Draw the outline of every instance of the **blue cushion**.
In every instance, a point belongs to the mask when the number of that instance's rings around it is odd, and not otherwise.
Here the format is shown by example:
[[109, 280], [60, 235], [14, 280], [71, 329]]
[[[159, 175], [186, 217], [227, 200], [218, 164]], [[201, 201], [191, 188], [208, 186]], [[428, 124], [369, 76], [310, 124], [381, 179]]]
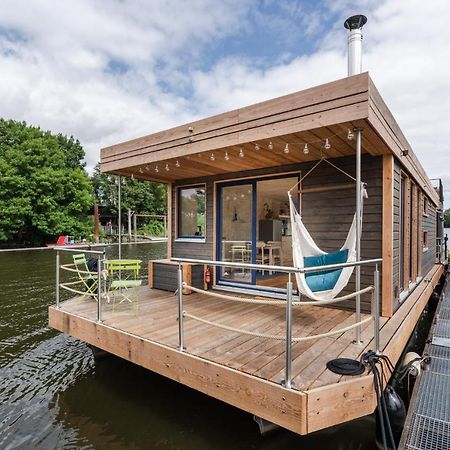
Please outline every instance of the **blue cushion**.
[[[341, 273], [342, 269], [333, 269], [317, 272], [310, 272], [305, 274], [305, 278], [308, 286], [312, 292], [315, 292], [333, 289], [337, 282]], [[304, 267], [313, 267], [343, 263], [347, 261], [348, 255], [348, 249], [335, 252], [327, 253], [323, 255], [307, 257], [304, 258]]]

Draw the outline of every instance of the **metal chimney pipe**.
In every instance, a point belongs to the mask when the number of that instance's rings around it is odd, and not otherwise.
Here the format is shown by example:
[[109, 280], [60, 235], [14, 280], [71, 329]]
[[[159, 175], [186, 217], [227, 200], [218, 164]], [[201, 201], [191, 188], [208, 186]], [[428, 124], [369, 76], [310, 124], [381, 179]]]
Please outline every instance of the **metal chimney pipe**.
[[367, 17], [363, 15], [355, 15], [348, 18], [344, 23], [344, 27], [350, 31], [348, 38], [348, 76], [359, 74], [362, 70], [362, 28], [367, 21]]

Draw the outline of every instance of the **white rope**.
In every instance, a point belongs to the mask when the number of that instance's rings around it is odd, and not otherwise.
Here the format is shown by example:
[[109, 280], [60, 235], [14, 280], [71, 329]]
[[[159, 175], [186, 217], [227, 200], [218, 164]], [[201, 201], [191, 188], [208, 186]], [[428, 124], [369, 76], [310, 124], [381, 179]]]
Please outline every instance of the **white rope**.
[[65, 283], [64, 285], [62, 282], [59, 286], [64, 289], [71, 292], [81, 295], [92, 296], [90, 297], [96, 298], [97, 296], [97, 294], [91, 293], [86, 292], [78, 291], [67, 286], [67, 284], [76, 284], [74, 283]]
[[[215, 322], [209, 321], [183, 311], [183, 316], [187, 317], [205, 324], [223, 329], [234, 332], [252, 336], [262, 338], [277, 340], [286, 340], [286, 336], [274, 335], [255, 332], [240, 329], [226, 325]], [[344, 333], [348, 331], [364, 324], [374, 319], [371, 316], [361, 321], [341, 329], [321, 334], [302, 337], [296, 337], [292, 338], [292, 342], [301, 342], [332, 336], [338, 334]]]
[[93, 272], [82, 270], [70, 268], [75, 266], [75, 264], [64, 264], [66, 265], [61, 265], [60, 268], [66, 271], [71, 272], [83, 274], [92, 275], [97, 275], [97, 272]]
[[335, 331], [329, 331], [331, 332], [321, 334], [297, 338], [293, 338], [293, 342], [301, 342], [321, 338], [332, 336], [338, 334], [344, 333], [373, 320], [373, 316], [371, 316], [361, 321], [351, 325]]
[[[210, 291], [206, 291], [189, 285], [185, 282], [183, 282], [183, 287], [198, 293], [205, 294], [217, 298], [244, 303], [283, 306], [287, 305], [285, 300], [270, 300], [254, 299], [246, 297], [237, 297]], [[321, 306], [340, 302], [374, 290], [374, 286], [369, 286], [357, 292], [351, 293], [344, 296], [328, 300], [314, 301], [301, 301], [303, 302], [296, 301], [292, 302], [292, 306], [296, 307], [305, 305], [316, 306]]]
[[331, 304], [350, 299], [362, 294], [366, 293], [371, 292], [374, 290], [374, 286], [369, 286], [359, 291], [348, 294], [344, 296], [328, 300], [313, 301], [297, 302], [300, 305], [304, 305], [317, 306]]

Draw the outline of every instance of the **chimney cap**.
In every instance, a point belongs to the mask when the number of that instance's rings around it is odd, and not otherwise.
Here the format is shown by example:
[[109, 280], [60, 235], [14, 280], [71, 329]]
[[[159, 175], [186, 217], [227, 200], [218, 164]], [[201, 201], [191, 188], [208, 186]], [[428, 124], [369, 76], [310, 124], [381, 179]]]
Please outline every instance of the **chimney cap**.
[[358, 29], [362, 28], [366, 23], [367, 21], [367, 17], [363, 15], [356, 15], [349, 17], [344, 23], [344, 27], [349, 30]]

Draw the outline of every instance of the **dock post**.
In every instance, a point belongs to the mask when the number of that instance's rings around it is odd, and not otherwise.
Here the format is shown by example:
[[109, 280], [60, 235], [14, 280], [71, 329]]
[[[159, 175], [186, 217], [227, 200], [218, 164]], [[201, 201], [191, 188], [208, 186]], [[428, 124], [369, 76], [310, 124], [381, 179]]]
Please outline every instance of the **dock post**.
[[[361, 226], [361, 128], [355, 128], [356, 140], [356, 219], [356, 262], [360, 262], [361, 255], [360, 254]], [[357, 323], [361, 321], [361, 297], [359, 293], [356, 297], [356, 306], [355, 317]], [[358, 293], [361, 289], [361, 269], [360, 265], [356, 265], [356, 273], [355, 286]], [[355, 338], [355, 342], [358, 346], [362, 344], [361, 337], [361, 327], [357, 326], [355, 330], [356, 333]]]
[[379, 280], [379, 268], [377, 263], [375, 267], [374, 278], [374, 305], [373, 309], [374, 321], [374, 334], [375, 352], [380, 355], [380, 300], [379, 289], [380, 285]]
[[99, 257], [97, 261], [98, 261], [97, 270], [97, 278], [98, 276], [97, 283], [97, 322], [102, 322], [101, 309], [101, 296], [102, 298], [101, 291], [101, 269], [102, 271], [101, 265], [102, 263], [100, 257]]
[[60, 253], [58, 250], [56, 253], [56, 308], [60, 308], [60, 287], [59, 289], [60, 281], [60, 270], [59, 272], [60, 264]]
[[179, 345], [178, 349], [183, 352], [185, 348], [184, 345], [184, 341], [183, 318], [183, 272], [181, 264], [179, 264], [177, 274], [177, 284], [178, 306], [178, 315], [179, 337]]
[[292, 378], [292, 370], [291, 366], [292, 360], [292, 356], [291, 352], [292, 348], [292, 285], [291, 273], [289, 273], [288, 277], [286, 300], [286, 347], [285, 354], [286, 358], [285, 365], [285, 378], [282, 383], [286, 388], [291, 389], [293, 384], [291, 380]]

